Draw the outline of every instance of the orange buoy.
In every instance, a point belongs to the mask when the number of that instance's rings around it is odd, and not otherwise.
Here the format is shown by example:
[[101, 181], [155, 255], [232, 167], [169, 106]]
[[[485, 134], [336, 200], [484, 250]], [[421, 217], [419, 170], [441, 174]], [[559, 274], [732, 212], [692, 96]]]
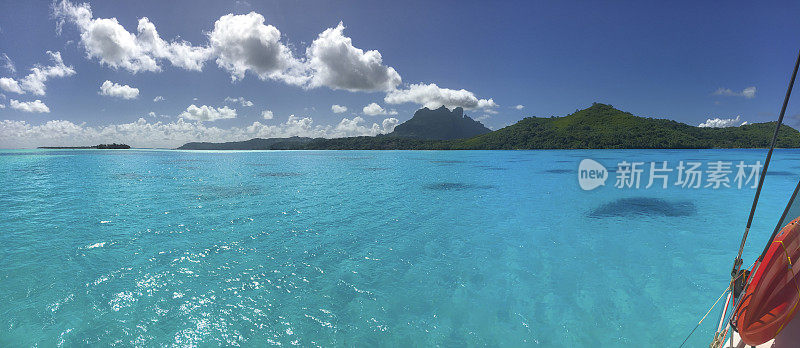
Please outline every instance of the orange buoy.
[[800, 259], [800, 217], [784, 226], [769, 247], [748, 285], [737, 309], [735, 324], [741, 338], [746, 344], [753, 346], [765, 343], [776, 336], [793, 318], [798, 308], [800, 297], [800, 264], [793, 268], [793, 263]]

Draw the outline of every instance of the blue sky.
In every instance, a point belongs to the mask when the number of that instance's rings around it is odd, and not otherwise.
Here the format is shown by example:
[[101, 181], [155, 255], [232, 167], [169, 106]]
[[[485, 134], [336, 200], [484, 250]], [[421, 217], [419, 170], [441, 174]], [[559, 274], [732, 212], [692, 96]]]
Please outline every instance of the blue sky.
[[[0, 101], [0, 147], [24, 147], [121, 139], [143, 146], [176, 146], [187, 140], [237, 140], [254, 136], [340, 136], [382, 133], [409, 118], [418, 107], [440, 103], [468, 108], [467, 113], [495, 129], [529, 116], [564, 115], [599, 101], [642, 116], [668, 118], [696, 125], [713, 118], [728, 119], [740, 116], [740, 122], [762, 122], [775, 119], [800, 42], [800, 3], [710, 2], [469, 2], [397, 2], [205, 1], [77, 2], [0, 2]], [[144, 16], [162, 41], [162, 46], [148, 45], [140, 29]], [[34, 66], [51, 69], [45, 78], [27, 78]], [[130, 43], [108, 33], [111, 29], [128, 32]], [[172, 45], [196, 51], [192, 59], [180, 50], [169, 51]], [[334, 114], [331, 105], [345, 106], [348, 111]], [[790, 104], [789, 116], [800, 110]], [[115, 45], [129, 49], [123, 56]], [[272, 119], [264, 119], [264, 111], [271, 111]], [[284, 52], [271, 58], [275, 48]], [[57, 51], [63, 64], [53, 60]]]

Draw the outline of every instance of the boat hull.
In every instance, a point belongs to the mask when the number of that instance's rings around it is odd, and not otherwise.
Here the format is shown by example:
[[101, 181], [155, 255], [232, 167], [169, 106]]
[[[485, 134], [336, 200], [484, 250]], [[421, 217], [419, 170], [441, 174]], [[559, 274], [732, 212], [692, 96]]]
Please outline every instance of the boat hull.
[[741, 305], [737, 307], [735, 323], [742, 341], [749, 345], [756, 346], [775, 338], [792, 319], [797, 311], [800, 298], [800, 264], [793, 268], [793, 264], [800, 260], [800, 218], [792, 221], [783, 228], [771, 244], [752, 277], [741, 300]]

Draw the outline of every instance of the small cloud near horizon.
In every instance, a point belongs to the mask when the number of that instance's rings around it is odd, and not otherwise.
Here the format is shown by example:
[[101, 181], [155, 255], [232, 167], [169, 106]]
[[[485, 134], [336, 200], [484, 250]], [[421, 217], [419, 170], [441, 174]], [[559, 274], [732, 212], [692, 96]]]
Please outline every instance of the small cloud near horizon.
[[362, 112], [366, 115], [370, 116], [383, 115], [397, 115], [398, 113], [395, 109], [387, 110], [382, 107], [374, 102], [362, 108]]
[[222, 119], [229, 119], [236, 118], [237, 114], [236, 109], [232, 109], [226, 106], [220, 108], [216, 108], [211, 106], [203, 105], [199, 107], [193, 104], [178, 116], [186, 119], [203, 122], [208, 121], [214, 121]]
[[741, 121], [740, 116], [737, 115], [735, 118], [724, 119], [718, 118], [708, 119], [704, 122], [698, 125], [698, 127], [705, 128], [717, 128], [736, 127], [748, 124], [748, 121]]
[[100, 87], [100, 95], [115, 97], [124, 99], [128, 100], [137, 98], [139, 94], [139, 89], [132, 87], [128, 85], [123, 85], [106, 80]]
[[333, 104], [331, 107], [332, 112], [337, 113], [337, 114], [346, 112], [349, 109], [345, 106], [340, 105], [336, 104]]
[[720, 88], [713, 92], [713, 95], [724, 96], [736, 96], [743, 97], [747, 99], [751, 99], [754, 98], [757, 91], [757, 88], [754, 86], [744, 88], [741, 92], [736, 92], [728, 88]]
[[234, 98], [232, 97], [227, 97], [223, 100], [227, 103], [233, 104], [237, 103], [244, 107], [251, 107], [255, 104], [253, 102], [248, 100], [243, 97]]

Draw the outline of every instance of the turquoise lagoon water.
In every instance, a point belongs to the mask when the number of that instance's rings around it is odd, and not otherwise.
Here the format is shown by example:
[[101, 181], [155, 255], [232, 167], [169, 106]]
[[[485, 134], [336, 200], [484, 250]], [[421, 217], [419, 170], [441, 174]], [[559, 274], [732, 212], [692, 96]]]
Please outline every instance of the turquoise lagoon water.
[[[582, 191], [576, 179], [580, 159], [592, 158], [613, 169], [619, 161], [668, 161], [673, 168], [680, 161], [762, 161], [765, 150], [617, 151], [368, 151], [198, 152], [143, 150], [17, 150], [0, 152], [0, 346], [170, 345], [431, 346], [677, 346], [723, 290], [753, 195], [754, 189], [616, 189], [612, 178], [596, 191]], [[777, 150], [745, 256], [748, 265], [767, 238], [800, 174], [800, 151]], [[706, 346], [717, 320], [715, 311], [690, 341], [690, 346]]]

